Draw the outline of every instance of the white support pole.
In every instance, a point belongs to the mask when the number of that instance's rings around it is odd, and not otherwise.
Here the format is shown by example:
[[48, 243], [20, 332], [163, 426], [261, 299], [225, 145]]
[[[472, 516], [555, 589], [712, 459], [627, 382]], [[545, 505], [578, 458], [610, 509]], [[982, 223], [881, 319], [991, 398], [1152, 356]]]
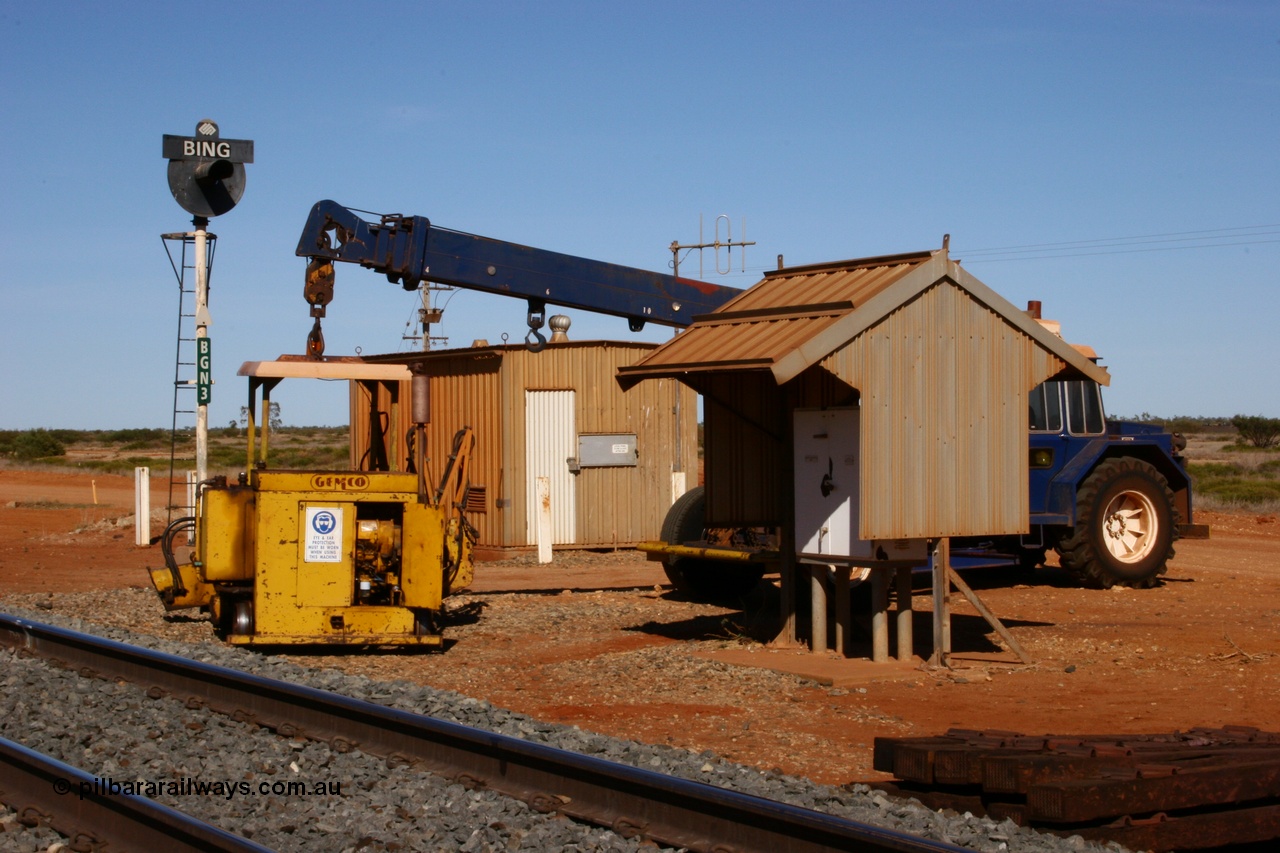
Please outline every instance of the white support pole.
[[671, 502], [672, 504], [687, 492], [687, 482], [686, 473], [682, 471], [673, 471], [671, 474]]
[[149, 546], [151, 538], [150, 533], [150, 492], [149, 467], [135, 467], [135, 546]]
[[552, 546], [552, 529], [550, 482], [550, 477], [540, 476], [536, 478], [537, 524], [537, 534], [538, 560], [540, 564], [546, 564], [552, 562], [553, 557]]
[[[186, 475], [186, 507], [192, 517], [198, 515], [197, 499], [198, 491], [197, 487], [198, 481], [197, 475], [195, 471], [188, 471]], [[191, 525], [187, 532], [187, 545], [195, 545], [196, 527]]]
[[[198, 349], [200, 339], [208, 337], [207, 327], [211, 323], [208, 308], [207, 219], [198, 215], [194, 220], [195, 230], [194, 235], [196, 285], [195, 334]], [[196, 473], [198, 483], [207, 479], [208, 449], [208, 404], [197, 404], [196, 441]], [[212, 369], [207, 365], [198, 364], [197, 371]]]

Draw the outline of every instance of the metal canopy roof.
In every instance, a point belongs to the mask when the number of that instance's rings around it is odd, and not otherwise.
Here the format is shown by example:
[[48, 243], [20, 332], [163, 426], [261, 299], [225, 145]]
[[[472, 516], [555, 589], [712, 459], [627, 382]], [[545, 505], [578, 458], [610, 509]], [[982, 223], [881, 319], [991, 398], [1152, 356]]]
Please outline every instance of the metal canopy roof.
[[408, 381], [411, 377], [408, 366], [396, 364], [377, 364], [365, 363], [362, 359], [349, 357], [331, 357], [315, 360], [300, 356], [281, 356], [278, 360], [244, 362], [236, 375], [260, 379], [311, 378], [338, 380]]
[[647, 378], [682, 377], [692, 373], [768, 369], [778, 384], [785, 383], [879, 323], [884, 318], [942, 280], [955, 285], [1062, 360], [1073, 372], [1109, 385], [1108, 372], [950, 260], [945, 248], [939, 250], [789, 268], [766, 274], [764, 279], [713, 313], [697, 317], [689, 328], [636, 364], [618, 369], [618, 380], [625, 389]]

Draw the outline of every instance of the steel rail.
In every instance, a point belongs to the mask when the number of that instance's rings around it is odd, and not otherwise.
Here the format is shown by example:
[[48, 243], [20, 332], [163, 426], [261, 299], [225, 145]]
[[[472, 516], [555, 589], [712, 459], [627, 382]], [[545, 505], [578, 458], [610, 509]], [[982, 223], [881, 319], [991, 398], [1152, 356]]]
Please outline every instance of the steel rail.
[[98, 850], [105, 846], [114, 851], [174, 851], [178, 853], [270, 853], [270, 849], [186, 815], [144, 797], [105, 790], [98, 779], [84, 771], [0, 737], [0, 800], [18, 813], [18, 821], [28, 826], [45, 825], [69, 839], [70, 850]]
[[35, 622], [0, 614], [0, 643], [61, 662], [87, 676], [119, 678], [144, 688], [153, 697], [167, 695], [275, 730], [283, 736], [300, 736], [326, 741], [337, 751], [357, 749], [385, 758], [389, 764], [410, 764], [473, 788], [485, 788], [523, 801], [539, 812], [559, 814], [609, 828], [623, 836], [643, 838], [668, 845], [718, 853], [806, 853], [834, 850], [911, 853], [955, 853], [962, 848], [769, 800], [455, 724], [295, 684], [286, 683]]

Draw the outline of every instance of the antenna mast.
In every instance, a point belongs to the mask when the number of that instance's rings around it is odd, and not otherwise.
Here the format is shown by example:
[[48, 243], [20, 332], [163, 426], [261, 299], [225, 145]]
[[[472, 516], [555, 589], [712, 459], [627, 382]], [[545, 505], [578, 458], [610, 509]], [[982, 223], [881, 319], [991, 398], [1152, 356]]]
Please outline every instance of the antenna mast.
[[[680, 260], [679, 252], [686, 249], [690, 250], [699, 249], [699, 278], [703, 279], [702, 251], [709, 248], [715, 250], [716, 272], [722, 276], [732, 271], [731, 254], [734, 246], [742, 247], [742, 271], [745, 272], [745, 246], [755, 245], [755, 241], [740, 240], [735, 242], [732, 237], [731, 220], [727, 214], [722, 214], [716, 217], [715, 238], [713, 242], [706, 242], [703, 236], [703, 220], [701, 214], [699, 225], [699, 244], [682, 244], [673, 240], [669, 247], [673, 255], [673, 274], [678, 277]], [[726, 250], [724, 269], [721, 269], [719, 252], [722, 247]], [[721, 239], [721, 220], [724, 222], [725, 238]], [[745, 217], [741, 223], [742, 235], [745, 239]]]

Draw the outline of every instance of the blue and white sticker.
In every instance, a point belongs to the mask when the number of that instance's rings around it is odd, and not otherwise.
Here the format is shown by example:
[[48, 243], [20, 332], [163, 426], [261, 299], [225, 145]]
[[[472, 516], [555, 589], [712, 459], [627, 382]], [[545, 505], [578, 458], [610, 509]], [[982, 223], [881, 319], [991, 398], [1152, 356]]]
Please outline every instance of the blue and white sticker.
[[311, 563], [342, 563], [342, 509], [338, 507], [307, 507], [305, 519], [304, 548], [303, 561]]

